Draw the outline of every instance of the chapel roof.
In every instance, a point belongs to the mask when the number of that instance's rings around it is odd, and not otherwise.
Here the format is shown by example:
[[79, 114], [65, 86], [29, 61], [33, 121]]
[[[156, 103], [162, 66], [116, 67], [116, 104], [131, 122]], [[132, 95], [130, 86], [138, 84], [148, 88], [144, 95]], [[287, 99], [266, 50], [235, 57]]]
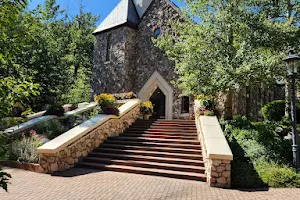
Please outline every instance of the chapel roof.
[[[103, 21], [96, 29], [93, 33], [94, 34], [102, 32], [122, 25], [126, 25], [130, 27], [135, 28], [138, 26], [140, 20], [148, 9], [154, 0], [121, 0], [119, 3], [113, 10]], [[165, 1], [170, 4], [174, 9], [178, 10], [178, 8], [172, 1], [168, 0]]]
[[[142, 13], [141, 9], [138, 10], [136, 6], [137, 2], [136, 0], [121, 0], [119, 3], [113, 10], [103, 21], [96, 29], [93, 33], [95, 34], [115, 27], [126, 24], [127, 25], [133, 28], [135, 28], [138, 24], [140, 19], [140, 15], [137, 13]], [[148, 6], [149, 6], [152, 0], [146, 0], [150, 2]]]

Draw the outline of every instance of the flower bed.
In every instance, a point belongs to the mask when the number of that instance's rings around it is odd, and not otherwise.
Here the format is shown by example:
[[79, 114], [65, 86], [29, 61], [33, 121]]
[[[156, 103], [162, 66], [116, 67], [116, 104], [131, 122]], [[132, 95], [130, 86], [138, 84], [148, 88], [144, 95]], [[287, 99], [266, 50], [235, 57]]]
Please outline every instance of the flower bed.
[[216, 103], [213, 96], [209, 95], [210, 96], [202, 95], [197, 95], [195, 102], [195, 104], [197, 104], [196, 116], [204, 115], [205, 116], [214, 116], [215, 114], [215, 107]]
[[39, 163], [39, 156], [36, 150], [39, 147], [69, 130], [78, 125], [88, 120], [98, 114], [98, 112], [95, 108], [94, 110], [89, 110], [79, 114], [71, 115], [66, 118], [60, 118], [54, 119], [47, 121], [42, 122], [30, 128], [12, 136], [8, 137], [7, 142], [7, 159], [12, 161], [16, 161], [20, 163]]

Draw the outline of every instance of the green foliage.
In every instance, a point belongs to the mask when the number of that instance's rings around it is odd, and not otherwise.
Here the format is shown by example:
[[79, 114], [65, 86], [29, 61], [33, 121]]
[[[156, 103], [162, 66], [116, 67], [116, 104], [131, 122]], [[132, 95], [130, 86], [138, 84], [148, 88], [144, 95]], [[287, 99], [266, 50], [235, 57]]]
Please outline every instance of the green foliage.
[[43, 122], [35, 126], [34, 129], [38, 134], [46, 136], [50, 140], [55, 138], [68, 130], [67, 129], [64, 125], [63, 127], [62, 123], [58, 120], [54, 119], [49, 121]]
[[11, 145], [11, 159], [16, 160], [22, 162], [37, 163], [39, 159], [39, 157], [38, 153], [36, 149], [37, 148], [40, 146], [40, 141], [32, 137], [25, 137], [25, 136], [20, 140], [14, 141]]
[[274, 121], [281, 121], [283, 116], [285, 115], [285, 101], [283, 100], [275, 100], [277, 101], [273, 101], [265, 105], [261, 110], [263, 116], [265, 120]]
[[[293, 171], [289, 166], [292, 162], [291, 146], [289, 141], [282, 138], [275, 131], [277, 125], [271, 122], [261, 122], [251, 123], [246, 117], [237, 117], [232, 121], [227, 123], [225, 133], [225, 135], [228, 140], [235, 159], [232, 161], [232, 182], [234, 187], [260, 187], [264, 185], [268, 185], [274, 187], [300, 187], [299, 183], [299, 174]], [[295, 180], [290, 181], [295, 178]]]
[[273, 162], [269, 163], [265, 162], [260, 162], [257, 167], [258, 171], [260, 171], [262, 180], [270, 186], [273, 187], [278, 187], [282, 188], [283, 187], [287, 187], [291, 188], [293, 187], [300, 188], [300, 174], [290, 167], [285, 165], [279, 165]]
[[[219, 0], [213, 1], [206, 0], [200, 1], [186, 0], [186, 19], [174, 22], [170, 22], [171, 31], [166, 31], [163, 36], [154, 41], [159, 48], [165, 51], [168, 57], [176, 62], [176, 72], [180, 75], [177, 84], [186, 91], [193, 93], [213, 94], [217, 91], [237, 90], [245, 86], [254, 85], [269, 84], [273, 85], [276, 79], [283, 79], [286, 75], [284, 64], [282, 60], [289, 47], [293, 47], [298, 48], [299, 40], [298, 24], [293, 15], [286, 19], [286, 13], [283, 8], [284, 4], [282, 0], [275, 3], [281, 2], [279, 7], [274, 7], [273, 1], [223, 1]], [[274, 8], [274, 20], [270, 20], [269, 14], [267, 6]], [[300, 8], [298, 2], [296, 7], [292, 7], [292, 14], [295, 15], [295, 10]], [[285, 18], [284, 20], [277, 20], [275, 13], [281, 18]], [[190, 18], [195, 18], [199, 19], [196, 23]], [[285, 8], [289, 7], [285, 4]]]
[[[271, 102], [270, 102], [264, 106], [261, 110], [264, 120], [273, 121], [282, 121], [284, 125], [290, 125], [290, 121], [287, 121], [287, 119], [283, 118], [285, 115], [285, 100], [276, 100]], [[299, 116], [300, 116], [300, 104], [299, 100], [296, 104], [296, 115]], [[297, 122], [298, 123], [300, 123], [300, 119], [298, 117]]]
[[50, 106], [44, 114], [44, 116], [51, 115], [60, 116], [64, 116], [65, 112], [64, 107], [63, 109], [62, 105], [58, 104], [53, 104], [55, 105]]

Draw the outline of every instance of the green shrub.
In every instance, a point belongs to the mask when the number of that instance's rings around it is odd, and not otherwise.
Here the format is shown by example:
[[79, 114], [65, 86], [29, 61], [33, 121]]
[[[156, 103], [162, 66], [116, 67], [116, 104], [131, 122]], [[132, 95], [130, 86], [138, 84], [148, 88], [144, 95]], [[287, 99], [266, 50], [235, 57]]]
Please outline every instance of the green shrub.
[[33, 128], [38, 134], [46, 136], [50, 140], [55, 138], [63, 133], [67, 131], [67, 127], [64, 127], [60, 121], [56, 119], [54, 119], [49, 121], [43, 122], [37, 125]]
[[[300, 187], [299, 180], [299, 175], [291, 168], [287, 166], [292, 163], [292, 159], [291, 146], [289, 141], [284, 139], [278, 135], [275, 131], [277, 125], [271, 122], [261, 122], [251, 123], [244, 117], [239, 117], [227, 123], [225, 130], [225, 135], [228, 140], [231, 149], [233, 153], [234, 159], [232, 163], [232, 183], [233, 187], [259, 187], [265, 184], [274, 187]], [[248, 178], [250, 182], [246, 182]]]
[[51, 115], [60, 116], [64, 116], [65, 111], [63, 107], [61, 105], [57, 104], [53, 105], [48, 109], [44, 115], [44, 116]]
[[[271, 102], [270, 102], [264, 106], [261, 110], [264, 120], [269, 121], [282, 121], [283, 119], [283, 123], [286, 125], [290, 123], [290, 122], [283, 118], [285, 115], [285, 100], [276, 100]], [[296, 105], [296, 115], [299, 116], [300, 116], [300, 102], [297, 102]], [[298, 118], [296, 123], [300, 123], [300, 118]]]
[[257, 168], [259, 172], [261, 175], [262, 180], [270, 186], [273, 187], [290, 187], [288, 188], [295, 187], [300, 188], [300, 174], [298, 174], [295, 170], [288, 166], [284, 165], [283, 166], [273, 163], [274, 162], [268, 163], [266, 162], [262, 162], [257, 164]]
[[36, 140], [32, 137], [24, 137], [20, 140], [14, 141], [11, 146], [10, 155], [11, 159], [16, 160], [22, 162], [37, 163], [39, 159], [39, 156], [37, 151], [36, 150], [40, 145], [39, 141]]
[[285, 100], [278, 100], [270, 102], [264, 106], [261, 110], [263, 116], [265, 120], [272, 121], [281, 121], [283, 116], [285, 115]]

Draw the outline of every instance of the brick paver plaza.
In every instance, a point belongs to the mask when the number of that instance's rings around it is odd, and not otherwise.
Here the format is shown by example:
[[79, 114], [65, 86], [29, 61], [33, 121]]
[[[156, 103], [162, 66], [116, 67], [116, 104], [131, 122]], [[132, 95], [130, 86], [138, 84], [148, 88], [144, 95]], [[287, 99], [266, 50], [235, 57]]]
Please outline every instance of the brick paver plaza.
[[239, 199], [244, 200], [248, 199], [259, 200], [265, 199], [276, 200], [300, 199], [300, 189], [270, 189], [259, 191], [251, 191], [229, 190], [214, 188], [209, 188], [206, 183], [194, 181], [182, 180], [160, 177], [123, 173], [105, 171], [101, 172], [92, 170], [80, 169], [73, 169], [60, 173], [55, 176], [47, 174], [41, 174], [15, 169], [6, 168], [5, 171], [11, 173], [13, 177], [9, 186], [9, 192], [0, 191], [0, 199], [3, 200], [78, 200], [85, 199], [110, 200], [114, 199], [119, 200], [142, 200], [153, 199], [157, 200], [164, 199], [168, 199], [173, 200], [178, 199], [205, 200], [220, 199], [224, 200], [227, 199], [232, 200]]

